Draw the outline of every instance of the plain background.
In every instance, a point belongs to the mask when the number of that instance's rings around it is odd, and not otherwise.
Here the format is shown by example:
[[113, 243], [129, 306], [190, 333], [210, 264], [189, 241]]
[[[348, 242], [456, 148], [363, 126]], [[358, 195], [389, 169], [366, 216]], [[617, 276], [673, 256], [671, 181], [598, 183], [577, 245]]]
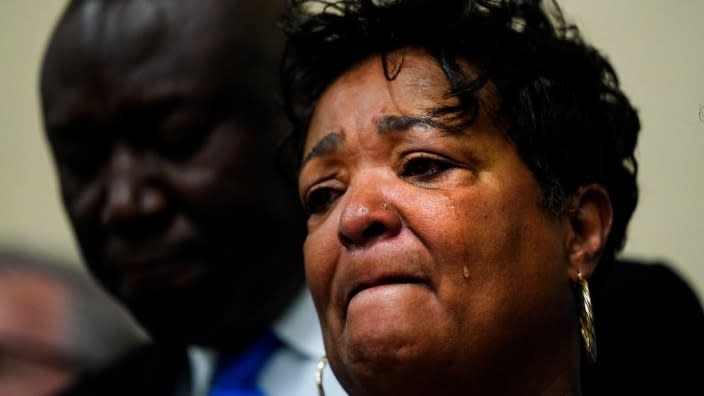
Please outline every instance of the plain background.
[[[704, 0], [678, 0], [666, 2], [655, 0], [565, 0], [561, 3], [568, 18], [579, 25], [585, 38], [605, 53], [615, 66], [625, 91], [639, 111], [643, 127], [637, 152], [640, 165], [641, 200], [631, 224], [625, 255], [642, 258], [666, 259], [693, 286], [700, 296], [704, 296], [704, 266], [699, 263], [704, 243], [704, 179], [700, 173], [704, 170], [704, 40]], [[42, 131], [38, 104], [37, 83], [40, 60], [47, 38], [66, 0], [0, 0], [0, 123], [0, 246], [18, 246], [79, 263], [80, 259], [61, 205], [53, 167]]]

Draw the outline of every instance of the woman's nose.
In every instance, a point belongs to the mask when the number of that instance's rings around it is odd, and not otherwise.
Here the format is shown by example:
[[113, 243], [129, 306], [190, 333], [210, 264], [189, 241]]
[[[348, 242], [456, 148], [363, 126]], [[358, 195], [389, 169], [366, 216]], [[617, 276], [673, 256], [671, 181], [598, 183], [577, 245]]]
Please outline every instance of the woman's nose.
[[349, 198], [344, 204], [339, 222], [338, 237], [342, 244], [349, 249], [367, 246], [377, 241], [396, 236], [401, 231], [402, 221], [397, 210], [379, 189], [378, 185], [370, 182], [357, 187], [357, 191], [351, 191], [351, 187], [347, 192]]

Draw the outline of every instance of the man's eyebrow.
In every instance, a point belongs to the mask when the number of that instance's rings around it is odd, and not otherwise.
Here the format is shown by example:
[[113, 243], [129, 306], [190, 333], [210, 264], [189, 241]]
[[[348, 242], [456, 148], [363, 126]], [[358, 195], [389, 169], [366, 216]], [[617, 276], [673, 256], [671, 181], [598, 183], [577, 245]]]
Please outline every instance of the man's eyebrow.
[[314, 158], [329, 154], [336, 150], [343, 141], [345, 136], [337, 132], [331, 132], [318, 141], [312, 148], [304, 157], [301, 166], [305, 165], [309, 161]]
[[407, 116], [389, 115], [380, 118], [376, 124], [378, 132], [381, 134], [392, 132], [405, 132], [417, 127], [425, 129], [439, 126], [437, 122], [428, 116]]

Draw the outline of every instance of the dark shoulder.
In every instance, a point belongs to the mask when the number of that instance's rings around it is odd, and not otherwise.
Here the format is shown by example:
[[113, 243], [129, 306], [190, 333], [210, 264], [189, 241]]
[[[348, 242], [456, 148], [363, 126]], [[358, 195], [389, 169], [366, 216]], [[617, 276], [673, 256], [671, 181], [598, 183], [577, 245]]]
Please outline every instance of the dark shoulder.
[[685, 395], [704, 394], [704, 387], [697, 381], [704, 369], [704, 311], [697, 295], [684, 279], [665, 263], [630, 260], [617, 260], [600, 273], [598, 269], [591, 282], [598, 352], [599, 356], [596, 365], [587, 365], [583, 371], [585, 395], [612, 394], [611, 390], [631, 394], [654, 394]]
[[[646, 262], [631, 260], [617, 260], [605, 274], [595, 274], [595, 281], [593, 285], [593, 299], [597, 329], [607, 333], [602, 336], [605, 342], [617, 341], [619, 345], [641, 342], [656, 347], [661, 346], [663, 350], [685, 342], [695, 342], [699, 348], [704, 348], [704, 312], [698, 296], [682, 277], [666, 264], [661, 262]], [[611, 335], [618, 336], [616, 340], [609, 339]]]
[[702, 316], [702, 308], [699, 298], [686, 281], [667, 264], [662, 262], [649, 262], [630, 260], [616, 260], [604, 274], [596, 273], [593, 287], [597, 299], [605, 299], [602, 309], [609, 310], [612, 305], [630, 304], [622, 308], [636, 309], [632, 304], [645, 308], [645, 303], [651, 304], [647, 309], [662, 308], [671, 308], [675, 310], [672, 314], [683, 311]]

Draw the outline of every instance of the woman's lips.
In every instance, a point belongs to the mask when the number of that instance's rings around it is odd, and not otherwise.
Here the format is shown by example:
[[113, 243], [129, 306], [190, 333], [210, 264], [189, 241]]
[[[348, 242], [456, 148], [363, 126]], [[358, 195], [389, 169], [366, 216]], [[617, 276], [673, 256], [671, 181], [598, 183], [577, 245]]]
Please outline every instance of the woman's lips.
[[350, 306], [361, 303], [365, 304], [378, 299], [385, 299], [396, 291], [407, 291], [408, 286], [417, 287], [421, 287], [426, 291], [430, 289], [430, 285], [426, 279], [420, 275], [403, 272], [394, 272], [390, 271], [376, 270], [375, 273], [359, 278], [352, 283], [346, 296], [343, 311], [343, 317], [347, 317]]
[[373, 281], [362, 282], [353, 288], [346, 299], [346, 305], [348, 306], [351, 300], [360, 293], [373, 289], [383, 287], [397, 285], [422, 285], [427, 286], [426, 282], [420, 278], [407, 275], [391, 275], [387, 277], [382, 277]]
[[[339, 258], [333, 283], [335, 289], [333, 298], [343, 315], [347, 315], [347, 311], [352, 300], [361, 295], [370, 296], [372, 291], [384, 291], [391, 294], [399, 286], [404, 286], [403, 290], [411, 291], [420, 286], [425, 291], [433, 291], [432, 274], [432, 260], [423, 253], [405, 243], [395, 240], [376, 244], [372, 248], [343, 255]], [[410, 285], [414, 289], [407, 289]]]

